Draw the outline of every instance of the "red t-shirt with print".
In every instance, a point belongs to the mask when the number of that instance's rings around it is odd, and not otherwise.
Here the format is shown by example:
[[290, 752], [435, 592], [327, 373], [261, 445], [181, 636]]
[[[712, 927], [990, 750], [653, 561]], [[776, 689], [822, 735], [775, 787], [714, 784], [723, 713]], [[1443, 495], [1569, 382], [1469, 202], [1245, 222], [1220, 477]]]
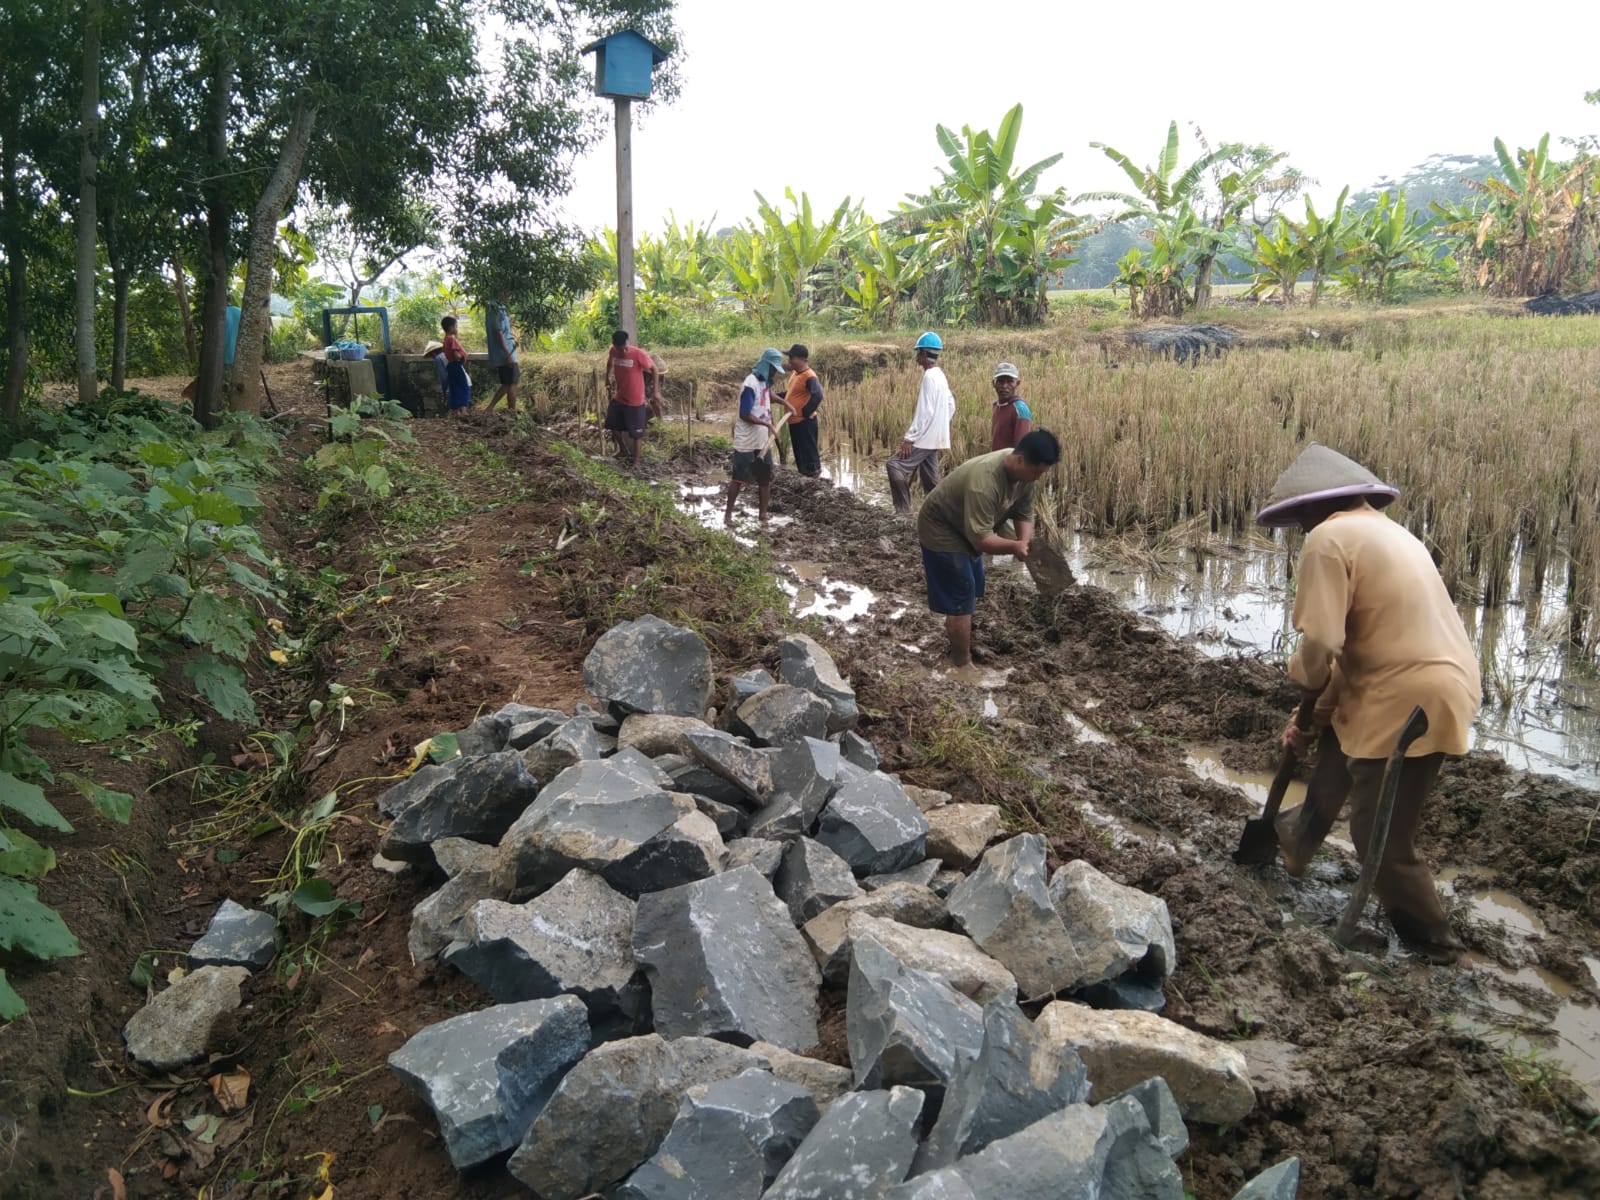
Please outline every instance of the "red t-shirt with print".
[[621, 403], [630, 406], [643, 406], [646, 402], [645, 371], [654, 369], [653, 363], [647, 352], [633, 345], [622, 349], [613, 346], [608, 353], [608, 363], [617, 381], [617, 397]]

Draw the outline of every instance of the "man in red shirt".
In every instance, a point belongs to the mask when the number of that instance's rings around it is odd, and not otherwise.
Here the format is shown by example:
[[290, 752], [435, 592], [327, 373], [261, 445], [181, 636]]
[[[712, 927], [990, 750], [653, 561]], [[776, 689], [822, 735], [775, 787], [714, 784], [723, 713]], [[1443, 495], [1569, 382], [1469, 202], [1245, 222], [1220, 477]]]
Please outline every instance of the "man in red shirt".
[[640, 348], [628, 346], [629, 334], [622, 329], [613, 333], [612, 346], [607, 356], [605, 379], [609, 399], [605, 428], [612, 433], [618, 456], [637, 467], [649, 413], [648, 403], [658, 403], [656, 369], [649, 355]]

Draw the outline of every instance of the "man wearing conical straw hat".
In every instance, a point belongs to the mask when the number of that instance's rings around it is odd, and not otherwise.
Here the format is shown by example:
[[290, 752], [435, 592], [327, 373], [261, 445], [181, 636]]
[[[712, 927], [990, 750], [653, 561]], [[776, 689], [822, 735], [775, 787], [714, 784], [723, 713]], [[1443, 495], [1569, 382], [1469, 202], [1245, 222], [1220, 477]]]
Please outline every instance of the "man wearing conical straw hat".
[[[1368, 844], [1387, 757], [1414, 705], [1425, 709], [1430, 727], [1407, 751], [1375, 889], [1397, 933], [1408, 948], [1434, 962], [1455, 963], [1463, 947], [1451, 930], [1428, 868], [1414, 846], [1422, 809], [1446, 756], [1464, 754], [1481, 696], [1479, 674], [1467, 634], [1426, 547], [1406, 529], [1380, 512], [1399, 492], [1347, 457], [1313, 443], [1280, 476], [1257, 520], [1268, 526], [1298, 526], [1307, 533], [1299, 558], [1293, 624], [1302, 637], [1287, 669], [1295, 683], [1318, 696], [1313, 732], [1320, 731], [1318, 759], [1303, 806], [1280, 814], [1276, 829], [1286, 868], [1297, 877], [1304, 872], [1349, 797], [1353, 839], [1360, 853]], [[1282, 737], [1285, 748], [1303, 754], [1312, 736], [1291, 722]]]

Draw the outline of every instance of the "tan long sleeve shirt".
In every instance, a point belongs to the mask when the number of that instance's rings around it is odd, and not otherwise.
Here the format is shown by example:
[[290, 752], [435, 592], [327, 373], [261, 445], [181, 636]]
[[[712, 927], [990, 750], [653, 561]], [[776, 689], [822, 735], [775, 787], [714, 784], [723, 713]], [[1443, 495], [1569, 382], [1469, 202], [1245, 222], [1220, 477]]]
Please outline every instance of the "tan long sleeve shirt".
[[1410, 747], [1409, 756], [1467, 752], [1471, 723], [1481, 701], [1480, 674], [1464, 626], [1424, 545], [1402, 526], [1366, 506], [1332, 515], [1307, 535], [1300, 557], [1293, 620], [1302, 640], [1289, 665], [1290, 678], [1308, 691], [1330, 686], [1318, 708], [1324, 715], [1332, 703], [1332, 724], [1345, 754], [1357, 758], [1387, 758], [1412, 707], [1422, 705], [1429, 719], [1429, 732]]

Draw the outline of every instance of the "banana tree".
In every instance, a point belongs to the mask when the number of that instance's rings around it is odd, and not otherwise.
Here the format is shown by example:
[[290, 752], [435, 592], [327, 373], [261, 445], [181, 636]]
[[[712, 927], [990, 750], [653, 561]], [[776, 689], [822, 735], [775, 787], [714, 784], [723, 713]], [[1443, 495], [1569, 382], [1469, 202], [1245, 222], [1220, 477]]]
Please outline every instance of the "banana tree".
[[828, 259], [853, 208], [847, 196], [824, 223], [817, 223], [808, 193], [802, 192], [797, 199], [791, 187], [784, 194], [792, 211], [787, 216], [760, 193], [756, 193], [762, 242], [772, 257], [772, 266], [775, 272], [770, 303], [776, 311], [772, 314], [785, 326], [796, 324], [802, 316], [820, 306], [814, 285], [816, 275]]
[[1285, 307], [1293, 305], [1295, 287], [1300, 275], [1311, 267], [1311, 256], [1298, 228], [1281, 214], [1277, 214], [1270, 225], [1255, 229], [1253, 248], [1245, 258], [1251, 267], [1252, 287], [1246, 292], [1247, 297], [1261, 298], [1275, 292]]
[[1347, 185], [1341, 192], [1331, 212], [1325, 217], [1318, 214], [1310, 196], [1305, 197], [1306, 219], [1294, 227], [1300, 244], [1305, 252], [1311, 277], [1310, 306], [1317, 307], [1324, 282], [1340, 268], [1351, 251], [1355, 234], [1355, 222], [1345, 211], [1349, 190]]
[[1426, 269], [1431, 266], [1438, 243], [1431, 239], [1433, 221], [1418, 214], [1408, 214], [1404, 188], [1394, 195], [1386, 191], [1379, 195], [1376, 207], [1359, 217], [1350, 255], [1350, 264], [1340, 275], [1359, 292], [1369, 291], [1376, 302], [1383, 303], [1393, 280], [1404, 271]]
[[874, 228], [866, 234], [862, 245], [853, 250], [849, 261], [854, 275], [840, 286], [848, 302], [839, 305], [843, 324], [850, 328], [883, 329], [892, 326], [901, 303], [922, 278], [928, 267], [928, 259], [921, 242], [912, 237], [893, 239], [883, 228]]

